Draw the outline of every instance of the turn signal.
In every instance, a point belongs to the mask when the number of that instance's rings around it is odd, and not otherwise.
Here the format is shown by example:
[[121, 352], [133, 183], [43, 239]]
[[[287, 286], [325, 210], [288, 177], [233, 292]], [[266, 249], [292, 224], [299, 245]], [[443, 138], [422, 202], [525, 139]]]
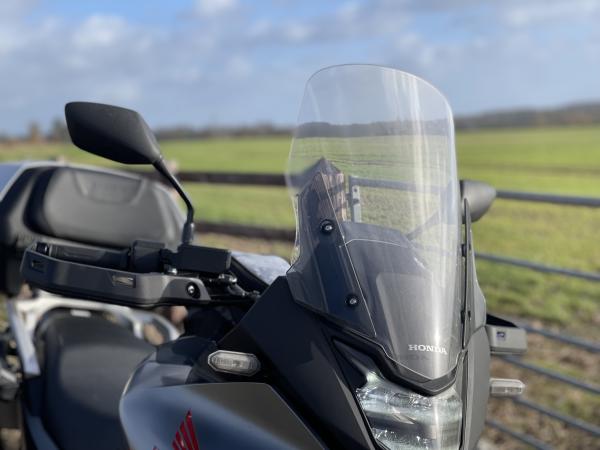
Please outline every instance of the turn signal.
[[494, 397], [517, 397], [521, 395], [524, 391], [525, 385], [522, 381], [515, 379], [491, 378], [490, 381], [490, 395]]
[[208, 357], [208, 363], [211, 368], [216, 371], [246, 376], [252, 376], [260, 370], [260, 363], [257, 357], [253, 354], [221, 350], [217, 351], [212, 353]]

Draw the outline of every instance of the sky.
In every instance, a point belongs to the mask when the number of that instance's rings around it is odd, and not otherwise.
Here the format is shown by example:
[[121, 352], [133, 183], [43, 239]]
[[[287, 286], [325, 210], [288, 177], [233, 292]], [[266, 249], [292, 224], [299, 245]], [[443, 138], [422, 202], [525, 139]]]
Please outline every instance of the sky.
[[391, 66], [418, 75], [435, 85], [447, 96], [455, 114], [466, 115], [482, 111], [528, 107], [542, 108], [583, 101], [600, 100], [600, 0], [301, 0], [0, 0], [0, 133], [24, 133], [33, 120], [45, 128], [62, 113], [65, 102], [76, 100], [100, 101], [138, 109], [153, 127], [249, 124], [268, 122], [287, 125], [295, 122], [306, 79], [321, 67], [345, 63], [370, 63]]

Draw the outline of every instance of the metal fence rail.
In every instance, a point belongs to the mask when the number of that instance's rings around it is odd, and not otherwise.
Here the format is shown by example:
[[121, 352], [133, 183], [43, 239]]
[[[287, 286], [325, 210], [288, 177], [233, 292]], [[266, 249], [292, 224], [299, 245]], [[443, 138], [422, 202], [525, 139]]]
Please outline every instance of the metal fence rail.
[[596, 395], [600, 395], [600, 387], [577, 379], [543, 367], [541, 366], [524, 361], [519, 358], [510, 356], [505, 356], [500, 359], [510, 364], [536, 373], [569, 385], [589, 392]]
[[584, 431], [597, 437], [600, 436], [600, 427], [579, 419], [560, 413], [549, 408], [526, 399], [520, 398], [515, 398], [513, 402], [533, 410], [539, 413], [560, 421], [570, 426]]
[[547, 330], [535, 327], [532, 326], [526, 323], [519, 322], [518, 326], [524, 329], [529, 333], [534, 333], [563, 343], [572, 345], [592, 353], [600, 353], [600, 345], [596, 343], [584, 340], [579, 338], [557, 333]]
[[558, 274], [598, 282], [600, 281], [600, 274], [581, 271], [573, 269], [563, 268], [552, 266], [525, 260], [481, 252], [476, 252], [476, 256], [480, 259], [503, 264], [526, 268], [541, 272]]
[[[182, 182], [213, 183], [218, 184], [250, 185], [265, 186], [285, 186], [285, 176], [281, 174], [267, 173], [243, 173], [221, 172], [189, 171], [180, 171], [177, 175]], [[594, 208], [600, 207], [600, 198], [577, 196], [524, 192], [505, 190], [497, 190], [497, 198], [522, 201], [526, 201], [547, 203], [563, 205], [593, 207]], [[133, 172], [140, 173], [153, 178], [160, 177], [155, 172], [131, 170]]]
[[216, 223], [204, 221], [195, 221], [195, 229], [201, 233], [216, 233], [240, 237], [272, 240], [293, 242], [295, 238], [295, 229], [268, 228], [234, 223]]
[[600, 198], [576, 196], [569, 196], [553, 194], [548, 194], [502, 190], [497, 190], [497, 198], [521, 201], [556, 204], [559, 205], [580, 206], [596, 208], [600, 207]]

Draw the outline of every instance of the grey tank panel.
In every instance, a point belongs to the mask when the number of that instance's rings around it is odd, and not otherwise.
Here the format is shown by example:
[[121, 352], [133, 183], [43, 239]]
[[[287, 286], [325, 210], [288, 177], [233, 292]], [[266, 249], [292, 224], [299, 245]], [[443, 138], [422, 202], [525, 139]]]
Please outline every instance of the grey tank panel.
[[197, 449], [207, 450], [243, 448], [248, 449], [318, 449], [323, 448], [298, 417], [271, 387], [262, 383], [207, 383], [137, 389], [129, 392], [122, 398], [120, 406], [121, 421], [131, 448], [136, 450], [159, 449], [173, 449], [173, 441], [181, 439], [185, 431], [188, 439], [197, 441]]

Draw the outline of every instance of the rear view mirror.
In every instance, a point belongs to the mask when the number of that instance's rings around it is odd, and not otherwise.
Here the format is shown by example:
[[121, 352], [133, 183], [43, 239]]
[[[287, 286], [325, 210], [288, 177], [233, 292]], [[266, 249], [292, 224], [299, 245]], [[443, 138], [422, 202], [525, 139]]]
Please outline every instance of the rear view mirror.
[[194, 209], [190, 199], [179, 182], [169, 170], [164, 161], [154, 134], [139, 113], [130, 109], [104, 104], [85, 102], [70, 102], [65, 107], [65, 113], [68, 130], [73, 143], [81, 149], [116, 162], [127, 164], [151, 164], [172, 186], [179, 194], [187, 206], [187, 217], [182, 235], [182, 244], [189, 244], [193, 241], [194, 233]]
[[140, 114], [135, 111], [120, 107], [96, 103], [84, 102], [71, 102], [65, 106], [65, 115], [69, 133], [74, 144], [83, 150], [114, 161], [126, 164], [154, 164], [162, 158], [157, 142], [154, 135]]
[[460, 180], [461, 203], [464, 208], [464, 199], [468, 201], [471, 217], [471, 221], [477, 221], [489, 210], [496, 196], [496, 190], [491, 186], [483, 182], [471, 180]]

